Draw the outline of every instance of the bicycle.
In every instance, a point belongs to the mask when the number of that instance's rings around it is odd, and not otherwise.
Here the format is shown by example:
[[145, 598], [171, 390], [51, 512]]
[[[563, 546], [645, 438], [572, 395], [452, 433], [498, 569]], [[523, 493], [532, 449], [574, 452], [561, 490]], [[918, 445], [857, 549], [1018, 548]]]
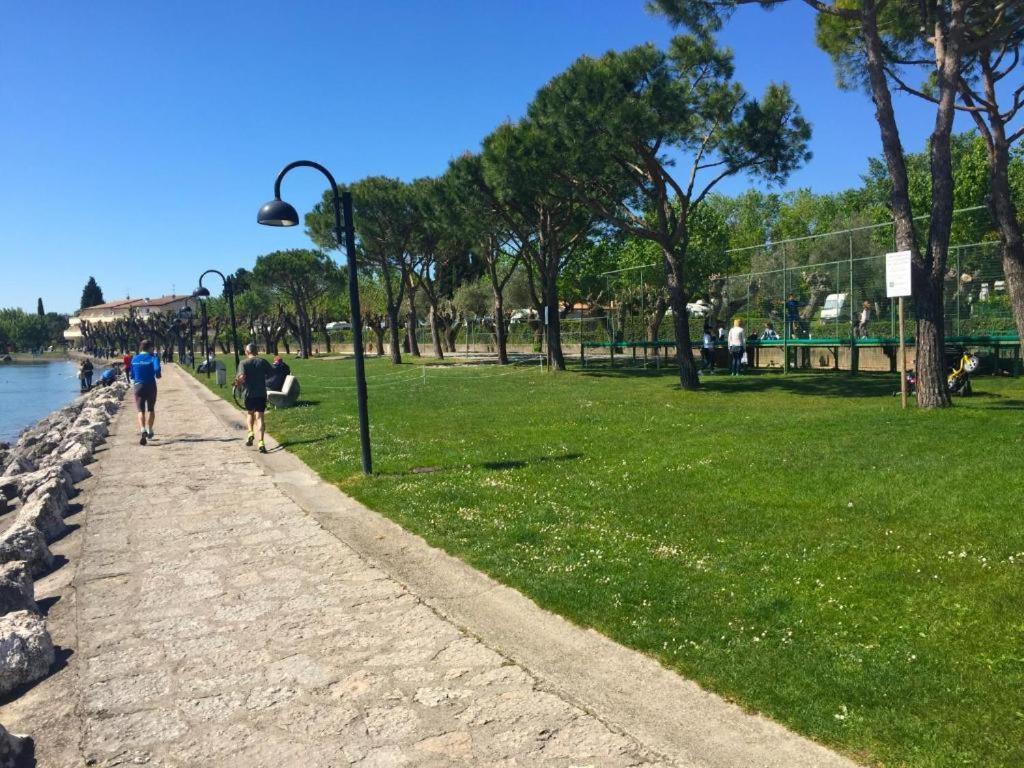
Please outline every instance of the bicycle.
[[947, 386], [951, 394], [956, 394], [969, 397], [972, 393], [970, 374], [977, 370], [980, 361], [977, 356], [968, 354], [962, 350], [959, 362], [947, 376]]

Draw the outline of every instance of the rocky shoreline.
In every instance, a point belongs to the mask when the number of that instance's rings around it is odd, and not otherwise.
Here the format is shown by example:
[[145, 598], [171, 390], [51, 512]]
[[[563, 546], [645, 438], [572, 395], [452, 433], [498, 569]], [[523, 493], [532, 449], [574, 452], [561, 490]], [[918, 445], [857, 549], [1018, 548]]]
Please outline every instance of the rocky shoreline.
[[[55, 649], [34, 595], [33, 580], [54, 569], [54, 559], [48, 545], [68, 531], [64, 518], [70, 511], [77, 484], [91, 475], [86, 466], [93, 461], [93, 452], [108, 436], [108, 425], [120, 406], [129, 385], [120, 380], [107, 387], [96, 387], [23, 432], [13, 446], [0, 448], [0, 697], [8, 698], [48, 675], [55, 662]], [[0, 724], [0, 768], [20, 765], [33, 750], [31, 738], [12, 735]]]

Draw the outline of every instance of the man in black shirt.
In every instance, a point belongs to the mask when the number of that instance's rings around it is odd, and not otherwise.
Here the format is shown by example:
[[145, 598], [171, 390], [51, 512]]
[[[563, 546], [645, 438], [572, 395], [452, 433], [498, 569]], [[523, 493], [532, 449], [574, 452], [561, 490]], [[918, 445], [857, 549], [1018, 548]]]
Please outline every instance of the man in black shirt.
[[246, 442], [246, 446], [252, 446], [255, 438], [254, 431], [258, 426], [259, 436], [259, 453], [266, 453], [265, 440], [265, 422], [264, 417], [267, 401], [266, 379], [274, 371], [265, 359], [257, 356], [257, 347], [250, 343], [245, 347], [246, 359], [242, 364], [236, 381], [243, 389], [244, 405], [247, 415], [248, 436]]

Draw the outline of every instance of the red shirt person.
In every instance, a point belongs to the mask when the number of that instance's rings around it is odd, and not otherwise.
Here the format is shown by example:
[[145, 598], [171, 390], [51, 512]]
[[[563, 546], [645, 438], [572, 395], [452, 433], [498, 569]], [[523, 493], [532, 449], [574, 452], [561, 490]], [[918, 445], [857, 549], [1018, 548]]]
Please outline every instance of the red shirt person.
[[122, 360], [123, 364], [123, 370], [127, 381], [131, 382], [131, 367], [133, 355], [129, 353], [124, 355]]

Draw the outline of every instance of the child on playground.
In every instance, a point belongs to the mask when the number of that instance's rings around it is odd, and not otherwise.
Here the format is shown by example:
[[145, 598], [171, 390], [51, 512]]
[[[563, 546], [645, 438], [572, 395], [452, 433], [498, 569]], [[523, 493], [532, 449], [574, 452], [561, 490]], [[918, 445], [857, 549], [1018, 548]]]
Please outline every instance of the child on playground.
[[702, 370], [708, 373], [714, 374], [714, 349], [715, 341], [710, 324], [706, 323], [703, 330], [701, 353], [703, 361], [703, 366]]

